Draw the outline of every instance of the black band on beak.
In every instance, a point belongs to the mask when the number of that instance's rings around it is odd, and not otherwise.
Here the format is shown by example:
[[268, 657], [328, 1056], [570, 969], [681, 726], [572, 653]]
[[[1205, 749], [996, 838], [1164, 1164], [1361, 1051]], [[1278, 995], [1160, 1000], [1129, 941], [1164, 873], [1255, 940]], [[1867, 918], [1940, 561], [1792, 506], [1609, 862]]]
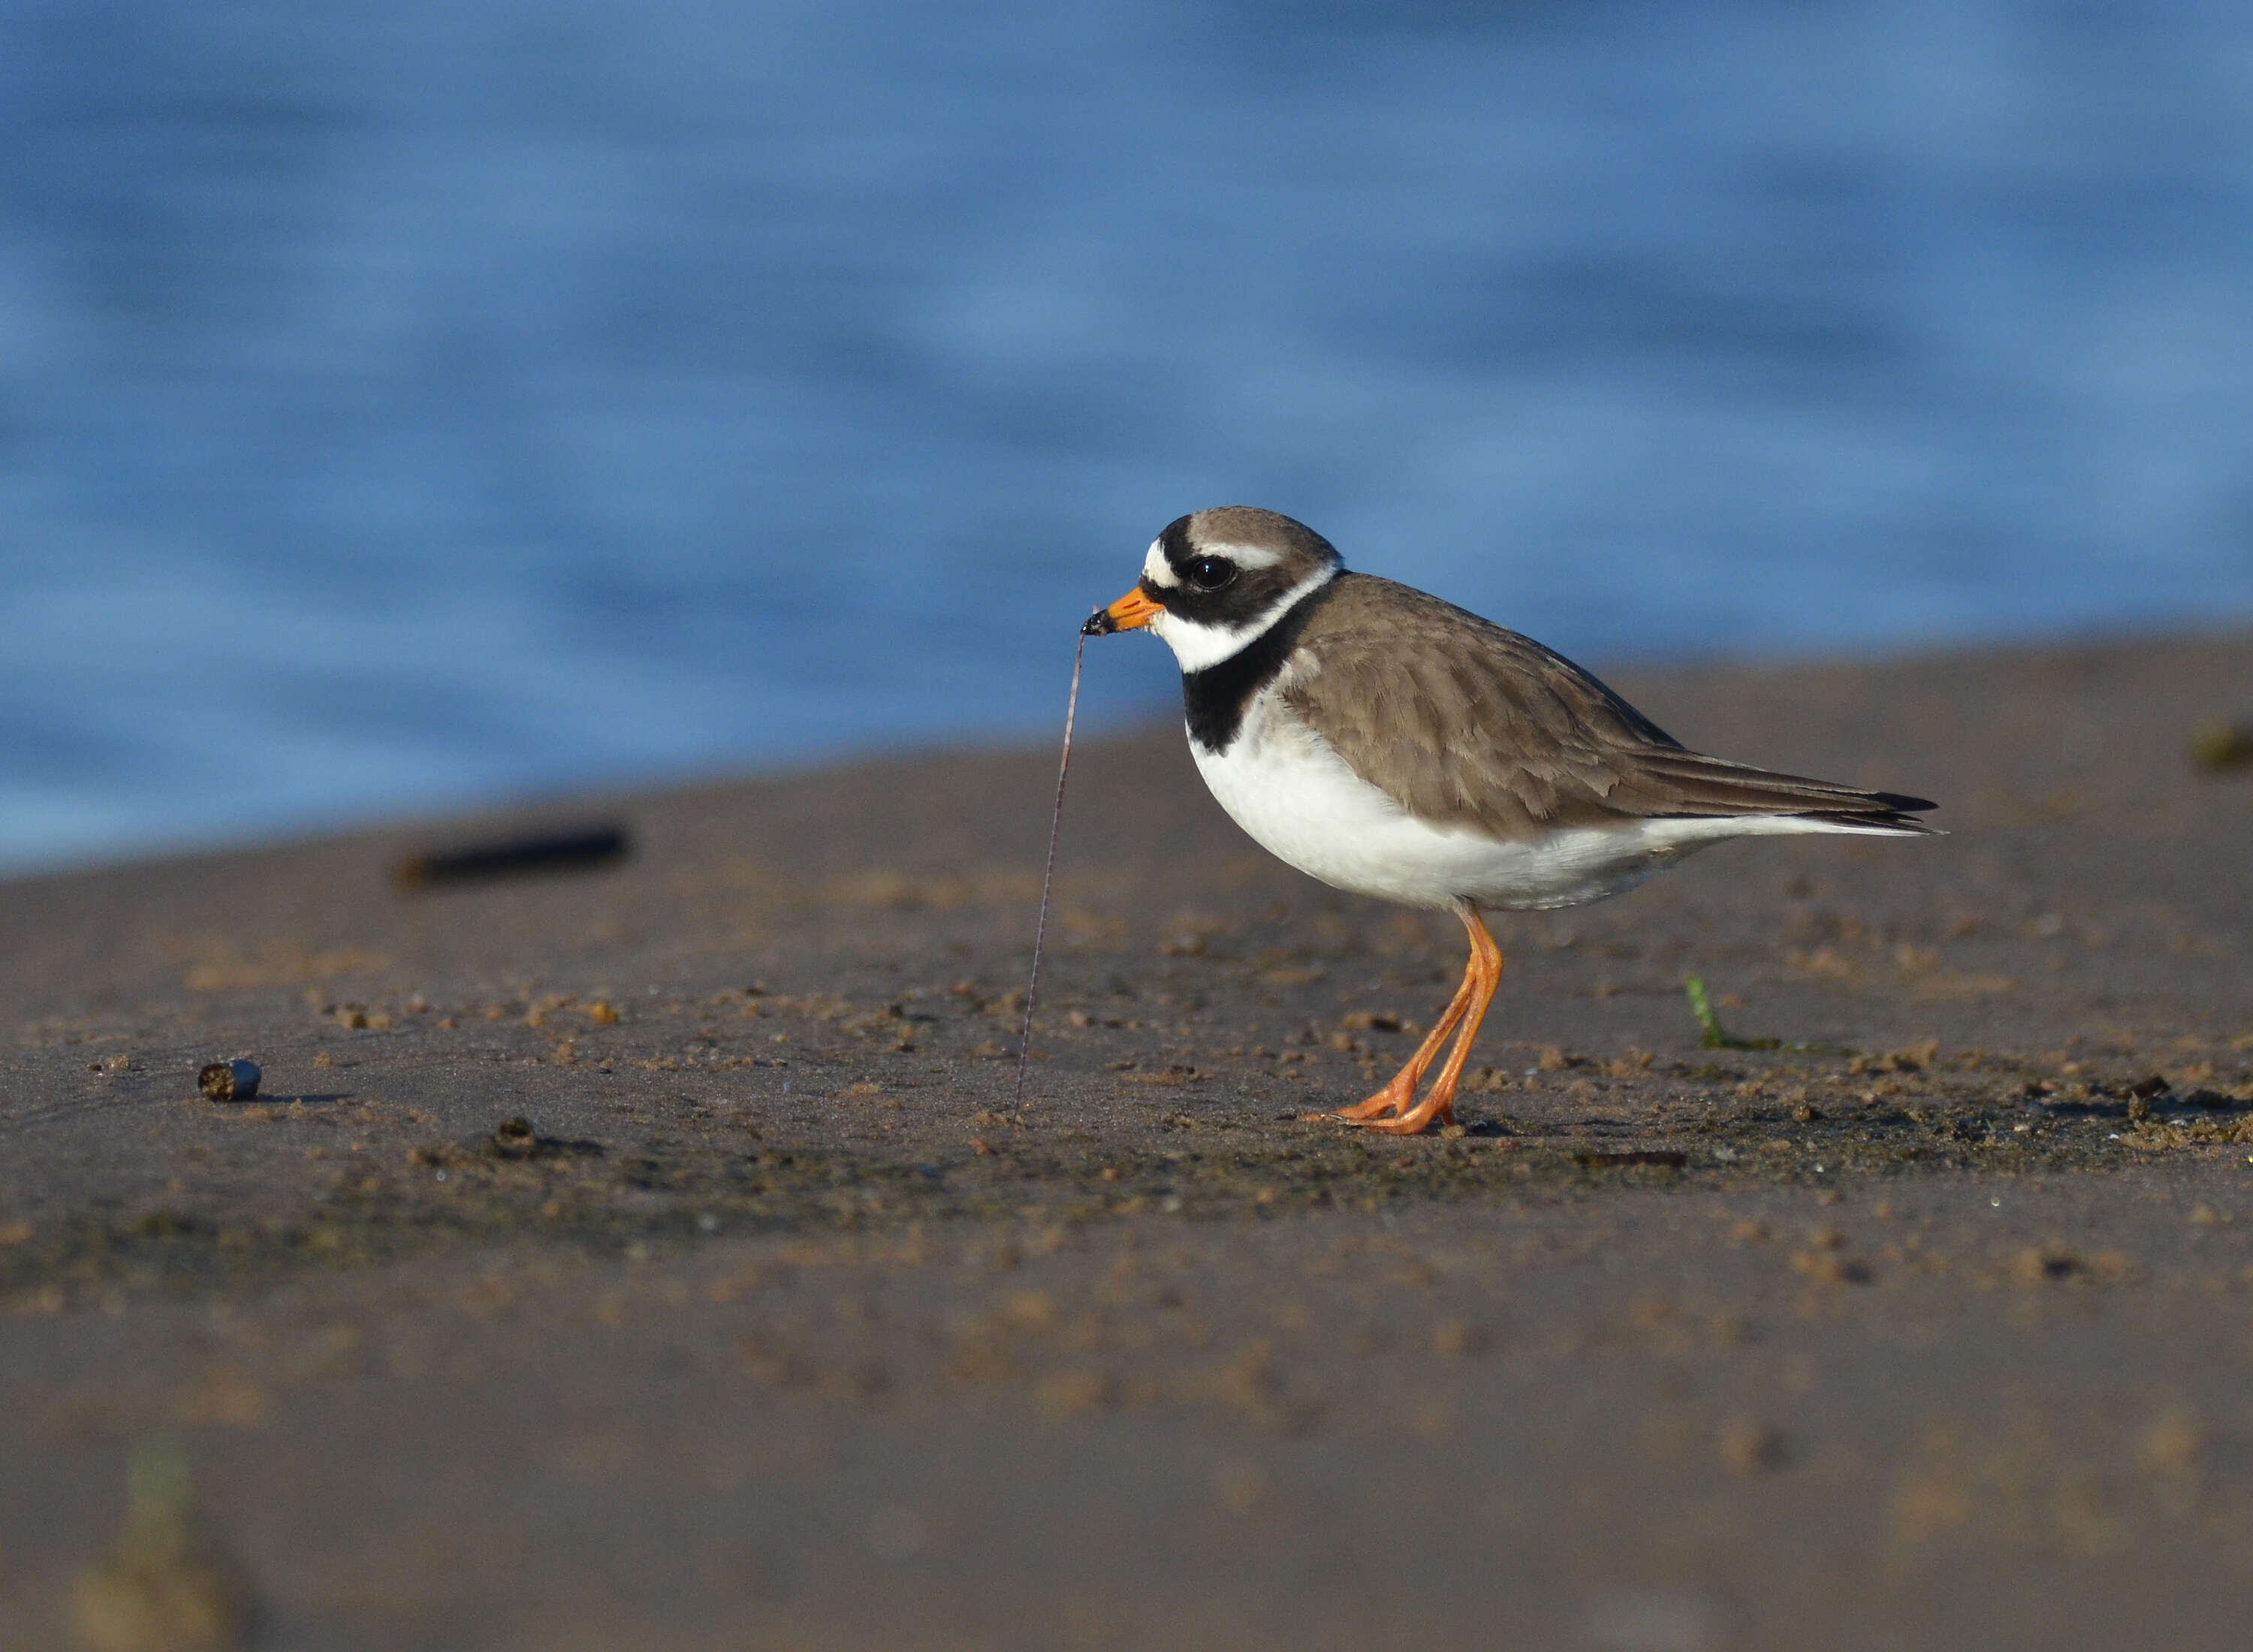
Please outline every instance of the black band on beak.
[[1118, 628], [1106, 610], [1098, 608], [1083, 624], [1080, 634], [1088, 637], [1101, 637], [1114, 633]]

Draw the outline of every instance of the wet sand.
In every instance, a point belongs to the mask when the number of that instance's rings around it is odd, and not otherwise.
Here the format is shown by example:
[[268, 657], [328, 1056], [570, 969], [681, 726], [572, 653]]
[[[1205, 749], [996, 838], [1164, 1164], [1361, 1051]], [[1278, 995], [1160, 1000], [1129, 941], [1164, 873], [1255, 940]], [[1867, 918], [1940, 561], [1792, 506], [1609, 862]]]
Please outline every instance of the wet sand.
[[[1867, 666], [1616, 673], [1619, 687], [1692, 746], [1941, 799], [1942, 840], [1732, 844], [1602, 906], [1496, 920], [1510, 968], [1454, 1137], [1367, 1139], [1297, 1115], [1361, 1097], [1405, 1055], [1461, 968], [1454, 923], [1337, 896], [1271, 861], [1218, 814], [1172, 730], [1085, 745], [1076, 761], [1031, 1080], [1015, 1102], [1014, 1050], [1054, 762], [1050, 751], [938, 756], [1, 885], [0, 1646], [70, 1646], [71, 1597], [119, 1528], [128, 1458], [175, 1446], [270, 1647], [1513, 1646], [1644, 1649], [2240, 1645], [2253, 1530], [2253, 772], [2199, 773], [2187, 752], [2199, 719], [2253, 713], [2253, 638], [1932, 656]], [[622, 821], [636, 852], [613, 869], [408, 892], [388, 876], [402, 858], [546, 823]], [[241, 1055], [265, 1069], [256, 1102], [202, 1100], [196, 1070]], [[1729, 1030], [1777, 1049], [1705, 1049], [1681, 984], [1702, 975]]]

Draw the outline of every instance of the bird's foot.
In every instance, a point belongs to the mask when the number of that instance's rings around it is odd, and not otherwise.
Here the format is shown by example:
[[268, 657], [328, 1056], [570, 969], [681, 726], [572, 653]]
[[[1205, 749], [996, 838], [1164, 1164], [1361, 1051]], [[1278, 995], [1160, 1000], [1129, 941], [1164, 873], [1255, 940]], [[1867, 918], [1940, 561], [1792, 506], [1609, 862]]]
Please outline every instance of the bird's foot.
[[1380, 1117], [1389, 1113], [1406, 1113], [1413, 1104], [1414, 1091], [1412, 1081], [1406, 1084], [1397, 1081], [1360, 1103], [1338, 1110], [1327, 1116], [1350, 1120], [1364, 1120]]
[[1406, 1114], [1413, 1105], [1416, 1083], [1422, 1075], [1412, 1066], [1399, 1074], [1381, 1090], [1360, 1103], [1329, 1112], [1303, 1115], [1306, 1122], [1344, 1122], [1357, 1123], [1379, 1118], [1388, 1113]]
[[1452, 1086], [1445, 1091], [1438, 1084], [1421, 1102], [1393, 1117], [1372, 1117], [1347, 1119], [1343, 1114], [1336, 1115], [1358, 1128], [1386, 1133], [1407, 1135], [1422, 1133], [1435, 1126], [1453, 1126], [1457, 1123], [1452, 1105]]

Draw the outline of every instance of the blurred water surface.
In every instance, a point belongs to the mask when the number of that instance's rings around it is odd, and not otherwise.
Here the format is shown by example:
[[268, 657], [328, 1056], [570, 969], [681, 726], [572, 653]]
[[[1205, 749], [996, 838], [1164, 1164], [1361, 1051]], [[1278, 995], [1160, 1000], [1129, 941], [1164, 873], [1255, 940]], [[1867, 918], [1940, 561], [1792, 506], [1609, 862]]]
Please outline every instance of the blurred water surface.
[[[1350, 0], [936, 8], [859, 0], [792, 3], [0, 0], [0, 865], [21, 868], [562, 789], [950, 739], [1053, 734], [1077, 619], [1129, 583], [1147, 539], [1184, 509], [1242, 500], [1302, 515], [1364, 567], [1422, 584], [1587, 658], [1795, 652], [2243, 619], [2253, 603], [2253, 8], [2215, 3]], [[1161, 649], [1119, 642], [1091, 661], [1098, 719], [1154, 710], [1173, 689]]]

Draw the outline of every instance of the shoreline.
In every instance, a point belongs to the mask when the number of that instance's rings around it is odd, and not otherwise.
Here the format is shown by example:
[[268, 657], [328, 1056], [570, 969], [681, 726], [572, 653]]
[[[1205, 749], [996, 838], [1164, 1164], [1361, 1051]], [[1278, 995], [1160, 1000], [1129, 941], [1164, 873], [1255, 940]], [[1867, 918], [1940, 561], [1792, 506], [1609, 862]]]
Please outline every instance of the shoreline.
[[[1038, 753], [1053, 730], [1017, 736], [998, 732], [892, 745], [877, 740], [793, 756], [684, 765], [677, 770], [541, 783], [513, 791], [417, 805], [403, 805], [217, 836], [158, 840], [87, 859], [0, 863], [0, 889], [19, 883], [271, 852], [348, 840], [387, 840], [404, 834], [480, 832], [496, 822], [566, 817], [692, 794], [785, 784], [853, 770]], [[1859, 671], [1893, 672], [1924, 665], [2009, 666], [2037, 657], [2100, 658], [2156, 649], [2232, 652], [2253, 630], [2253, 619], [2199, 627], [2157, 623], [2128, 630], [1990, 638], [1960, 644], [1926, 643], [1833, 651], [1635, 655], [1603, 665], [1578, 660], [1608, 683], [1647, 686], [1662, 694], [1700, 680], [1748, 680]], [[1081, 733], [1085, 744], [1129, 742], [1175, 728], [1170, 700], [1148, 718], [1125, 718]], [[2239, 716], [2253, 714], [2253, 692], [2237, 709]]]

